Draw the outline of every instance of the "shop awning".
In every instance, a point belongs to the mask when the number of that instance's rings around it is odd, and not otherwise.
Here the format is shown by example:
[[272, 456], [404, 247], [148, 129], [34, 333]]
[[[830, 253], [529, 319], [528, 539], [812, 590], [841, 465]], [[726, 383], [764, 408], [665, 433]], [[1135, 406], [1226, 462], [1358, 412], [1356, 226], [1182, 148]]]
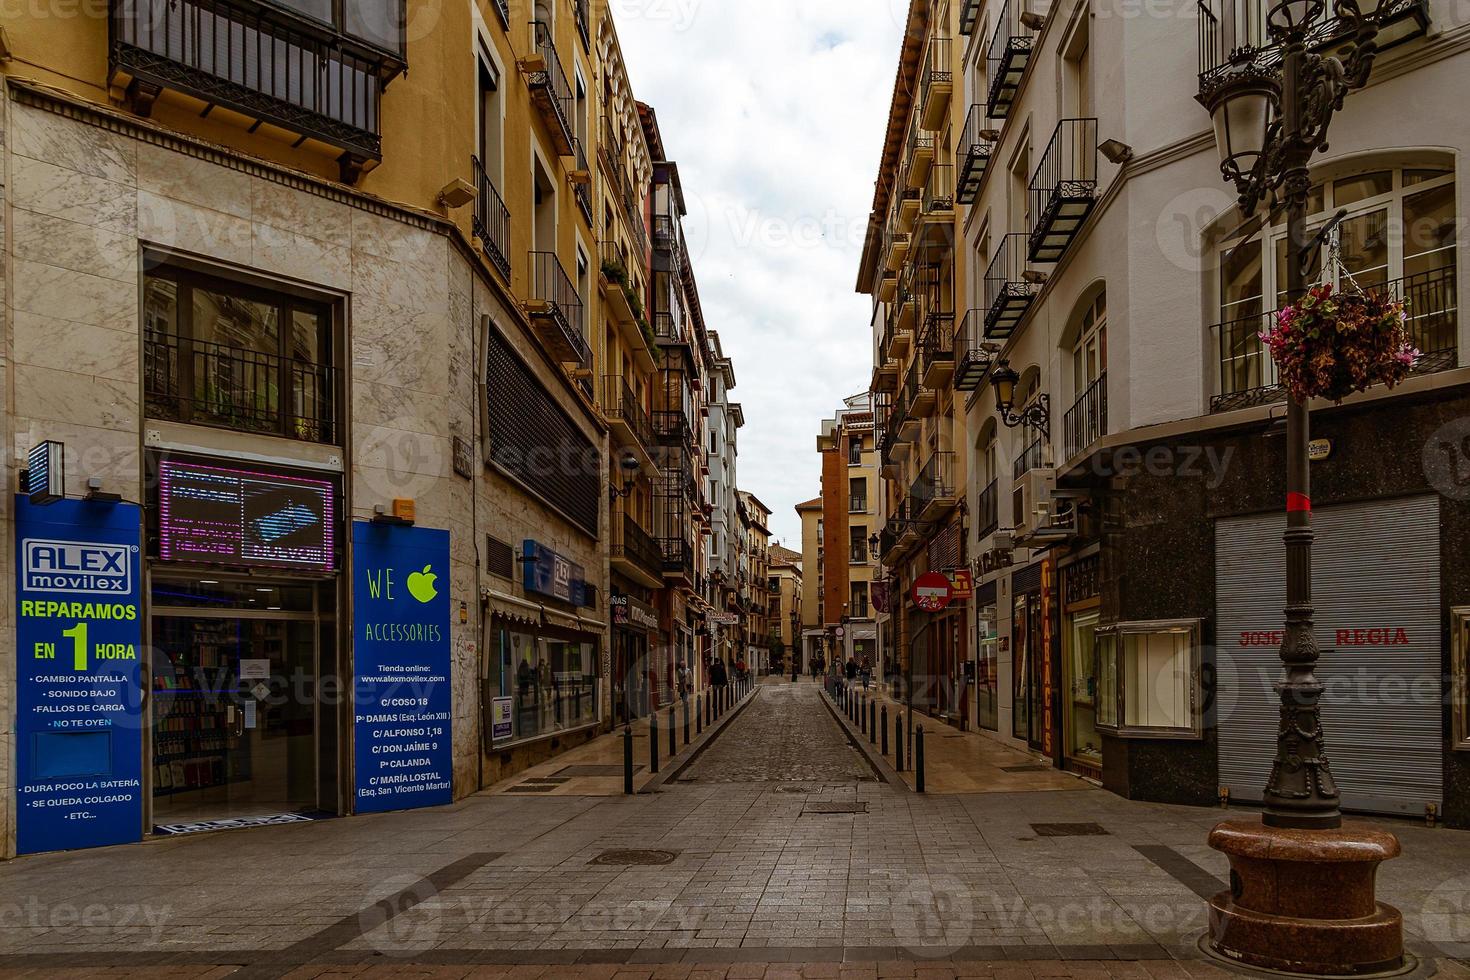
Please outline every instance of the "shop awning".
[[601, 633], [607, 631], [607, 624], [587, 617], [579, 616], [578, 620], [581, 625], [581, 629], [588, 632]]
[[483, 589], [482, 600], [492, 616], [499, 616], [512, 621], [530, 624], [539, 624], [541, 620], [541, 607], [537, 604], [491, 589]]
[[541, 609], [546, 625], [579, 632], [583, 630], [580, 619], [576, 615], [542, 606]]

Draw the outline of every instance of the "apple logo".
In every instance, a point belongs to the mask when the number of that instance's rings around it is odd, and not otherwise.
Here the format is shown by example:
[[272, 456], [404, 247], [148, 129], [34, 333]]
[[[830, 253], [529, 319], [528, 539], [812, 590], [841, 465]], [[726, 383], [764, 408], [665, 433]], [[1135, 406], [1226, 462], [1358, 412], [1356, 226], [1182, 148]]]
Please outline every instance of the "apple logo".
[[432, 571], [432, 565], [426, 565], [421, 572], [415, 572], [409, 575], [407, 582], [407, 586], [410, 593], [419, 603], [428, 603], [435, 599], [438, 594], [434, 584], [437, 577]]

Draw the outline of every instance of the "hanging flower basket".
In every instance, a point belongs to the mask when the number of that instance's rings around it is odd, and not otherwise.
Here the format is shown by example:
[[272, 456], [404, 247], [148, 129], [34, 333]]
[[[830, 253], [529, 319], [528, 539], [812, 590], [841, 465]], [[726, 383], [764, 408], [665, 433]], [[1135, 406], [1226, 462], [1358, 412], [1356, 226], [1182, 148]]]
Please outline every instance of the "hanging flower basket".
[[1281, 380], [1294, 399], [1324, 398], [1336, 403], [1377, 383], [1392, 388], [1404, 380], [1420, 354], [1409, 337], [1405, 304], [1370, 291], [1335, 293], [1331, 283], [1313, 287], [1301, 299], [1277, 312], [1274, 324], [1260, 334], [1279, 370]]

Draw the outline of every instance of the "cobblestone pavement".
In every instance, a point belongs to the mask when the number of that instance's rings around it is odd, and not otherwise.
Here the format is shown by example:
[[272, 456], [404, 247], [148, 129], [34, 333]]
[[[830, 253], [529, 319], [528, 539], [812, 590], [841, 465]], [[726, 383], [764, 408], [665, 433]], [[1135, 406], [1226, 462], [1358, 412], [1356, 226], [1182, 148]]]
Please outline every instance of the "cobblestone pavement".
[[758, 697], [680, 779], [686, 782], [719, 783], [791, 782], [849, 782], [877, 780], [873, 770], [849, 742], [827, 710], [819, 702], [821, 688], [815, 683], [765, 684]]
[[[115, 973], [145, 976], [509, 976], [515, 980], [830, 980], [1074, 977], [1179, 980], [1220, 975], [1201, 962], [1196, 941], [1205, 928], [1203, 896], [1224, 888], [1225, 863], [1202, 843], [1221, 811], [1135, 803], [1098, 791], [923, 796], [857, 776], [846, 760], [847, 779], [792, 780], [792, 762], [768, 765], [775, 782], [678, 783], [635, 797], [532, 797], [480, 794], [441, 808], [174, 838], [123, 847], [27, 857], [0, 866], [0, 975], [75, 976]], [[1466, 976], [1450, 959], [1470, 952], [1470, 839], [1460, 833], [1394, 823], [1406, 853], [1380, 872], [1380, 897], [1404, 910], [1413, 949], [1455, 978]], [[812, 754], [848, 752], [831, 734], [825, 708], [806, 694], [770, 687], [756, 701], [797, 718], [790, 733]], [[1077, 823], [1084, 835], [1052, 835]]]

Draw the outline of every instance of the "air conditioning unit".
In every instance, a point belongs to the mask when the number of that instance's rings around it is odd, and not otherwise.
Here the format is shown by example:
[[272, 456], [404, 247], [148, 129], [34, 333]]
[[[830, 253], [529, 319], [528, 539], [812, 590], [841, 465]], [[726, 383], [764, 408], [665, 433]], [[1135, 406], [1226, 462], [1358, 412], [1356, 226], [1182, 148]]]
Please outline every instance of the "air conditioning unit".
[[1056, 473], [1052, 467], [1036, 467], [1024, 473], [1013, 489], [1013, 521], [1015, 538], [1019, 541], [1024, 541], [1050, 526], [1052, 507], [1052, 497], [1056, 484]]

